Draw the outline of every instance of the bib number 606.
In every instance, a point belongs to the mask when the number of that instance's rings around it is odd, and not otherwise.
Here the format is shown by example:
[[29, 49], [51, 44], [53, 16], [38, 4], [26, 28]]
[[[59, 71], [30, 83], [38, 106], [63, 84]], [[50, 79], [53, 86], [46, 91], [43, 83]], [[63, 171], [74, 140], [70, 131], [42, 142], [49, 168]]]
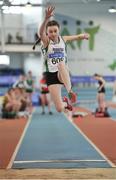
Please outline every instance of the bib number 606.
[[52, 60], [52, 64], [56, 64], [64, 60], [63, 58], [53, 58]]

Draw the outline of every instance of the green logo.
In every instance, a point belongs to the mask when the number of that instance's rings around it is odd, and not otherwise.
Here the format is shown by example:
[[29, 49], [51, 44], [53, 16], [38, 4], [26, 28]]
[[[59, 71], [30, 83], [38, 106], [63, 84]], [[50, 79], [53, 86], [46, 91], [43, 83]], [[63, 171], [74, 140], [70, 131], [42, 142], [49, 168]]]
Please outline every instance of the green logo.
[[[87, 33], [91, 34], [90, 35], [90, 37], [88, 41], [88, 46], [90, 51], [93, 51], [95, 46], [95, 38], [96, 34], [99, 32], [100, 26], [101, 25], [96, 26], [92, 26], [93, 25], [93, 21], [89, 22], [89, 26], [90, 24], [91, 26], [83, 29], [80, 27], [78, 26], [81, 24], [79, 20], [78, 25], [76, 29], [76, 34]], [[82, 40], [78, 40], [76, 43], [76, 44], [73, 42], [68, 42], [68, 44], [70, 47], [70, 48], [74, 50], [78, 47], [78, 49], [82, 50], [81, 49], [82, 44]], [[68, 24], [66, 23], [65, 23], [61, 33], [62, 36], [68, 35], [70, 36], [71, 34], [69, 30], [66, 25]]]
[[109, 68], [113, 71], [115, 71], [116, 67], [116, 59], [115, 59], [112, 64], [108, 65]]

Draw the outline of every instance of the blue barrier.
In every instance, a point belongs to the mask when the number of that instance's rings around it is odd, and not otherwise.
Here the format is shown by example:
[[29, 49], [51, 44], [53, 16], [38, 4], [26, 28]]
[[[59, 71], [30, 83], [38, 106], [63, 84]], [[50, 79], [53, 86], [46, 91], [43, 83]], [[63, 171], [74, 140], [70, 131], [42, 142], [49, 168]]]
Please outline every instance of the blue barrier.
[[[14, 84], [15, 83], [19, 76], [13, 75], [8, 75], [10, 76], [6, 75], [8, 76], [0, 76], [0, 86], [3, 87], [1, 86], [6, 87], [11, 87], [13, 83]], [[72, 84], [81, 83], [96, 83], [96, 82], [95, 78], [94, 80], [92, 76], [71, 76], [71, 80]], [[114, 82], [116, 79], [116, 77], [114, 76], [104, 76], [104, 79], [108, 82]]]
[[[81, 83], [96, 83], [96, 80], [91, 76], [71, 76], [71, 78], [72, 84]], [[114, 76], [104, 76], [104, 79], [108, 82], [114, 82], [116, 79], [116, 77]]]

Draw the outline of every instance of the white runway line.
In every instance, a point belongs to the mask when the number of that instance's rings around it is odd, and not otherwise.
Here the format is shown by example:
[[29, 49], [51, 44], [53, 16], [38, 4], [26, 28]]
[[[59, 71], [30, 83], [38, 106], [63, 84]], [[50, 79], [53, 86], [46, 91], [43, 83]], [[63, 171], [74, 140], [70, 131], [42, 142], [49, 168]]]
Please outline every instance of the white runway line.
[[24, 161], [14, 161], [14, 164], [18, 164], [29, 163], [74, 163], [79, 162], [77, 163], [82, 162], [106, 162], [106, 160], [87, 160], [89, 159], [85, 160], [75, 160], [77, 159], [72, 160], [68, 159], [64, 160], [60, 159], [62, 160], [38, 160]]
[[67, 115], [63, 113], [64, 115], [71, 124], [76, 128], [87, 141], [91, 144], [94, 148], [103, 158], [103, 159], [107, 160], [105, 161], [109, 163], [108, 164], [112, 167], [116, 167], [116, 165], [108, 159], [105, 155], [104, 153], [103, 155], [103, 152], [90, 140], [83, 132], [80, 128], [73, 123], [73, 119], [72, 118], [67, 116]]
[[[12, 156], [6, 169], [9, 169], [12, 168], [13, 163], [27, 130], [27, 129], [31, 121], [32, 118], [32, 115], [29, 117], [29, 119], [27, 120], [28, 121], [26, 125], [24, 130], [20, 139], [14, 151], [13, 155]], [[33, 114], [33, 113], [32, 113]]]

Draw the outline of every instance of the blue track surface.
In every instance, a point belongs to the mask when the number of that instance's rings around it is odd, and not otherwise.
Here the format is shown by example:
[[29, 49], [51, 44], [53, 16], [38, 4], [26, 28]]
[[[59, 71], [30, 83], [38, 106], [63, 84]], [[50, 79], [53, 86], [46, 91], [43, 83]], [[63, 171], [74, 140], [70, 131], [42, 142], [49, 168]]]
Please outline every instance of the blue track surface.
[[99, 167], [97, 168], [104, 167], [110, 167], [110, 166], [93, 147], [80, 133], [72, 124], [72, 123], [68, 121], [64, 115], [56, 112], [55, 111], [53, 115], [41, 115], [40, 112], [41, 112], [40, 108], [37, 108], [32, 117], [32, 119], [19, 150], [16, 157], [12, 168], [76, 168]]

